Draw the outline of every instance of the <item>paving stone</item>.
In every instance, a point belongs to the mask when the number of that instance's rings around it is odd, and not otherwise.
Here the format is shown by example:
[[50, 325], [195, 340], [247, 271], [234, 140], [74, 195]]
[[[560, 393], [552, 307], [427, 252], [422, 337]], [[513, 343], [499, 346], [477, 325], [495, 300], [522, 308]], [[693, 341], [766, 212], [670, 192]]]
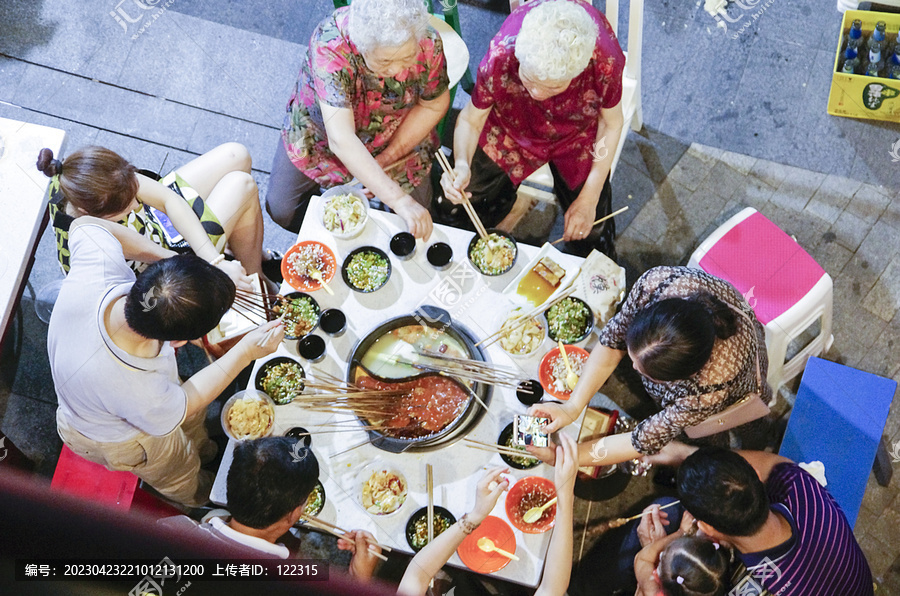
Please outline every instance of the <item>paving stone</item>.
[[806, 207], [806, 211], [821, 218], [833, 224], [838, 218], [853, 196], [861, 186], [860, 182], [841, 177], [829, 175], [823, 180], [821, 185]]
[[834, 280], [834, 299], [833, 332], [836, 338], [851, 338], [860, 345], [867, 349], [872, 345], [885, 329], [887, 323], [879, 317], [860, 307], [860, 302], [871, 286], [866, 287], [862, 281], [851, 273], [847, 273], [848, 268], [853, 266], [852, 260], [840, 276]]
[[671, 184], [679, 184], [692, 191], [697, 189], [710, 172], [713, 166], [712, 162], [706, 161], [702, 161], [688, 153], [683, 156], [669, 173], [666, 179]]
[[822, 268], [834, 278], [837, 275], [841, 272], [852, 256], [853, 253], [836, 242], [821, 240], [813, 250], [809, 251], [811, 255]]
[[728, 151], [724, 151], [719, 159], [723, 163], [727, 165], [744, 176], [748, 175], [757, 161], [754, 157]]
[[[866, 296], [862, 303], [863, 307], [886, 321], [890, 321], [900, 307], [900, 257], [890, 263]], [[888, 354], [895, 360], [894, 355]]]
[[895, 231], [900, 232], [900, 199], [895, 199], [890, 202], [882, 213], [879, 219], [879, 222], [883, 222], [892, 227]]
[[754, 165], [750, 172], [750, 175], [756, 177], [775, 189], [779, 187], [790, 171], [789, 166], [763, 159], [759, 159]]
[[220, 144], [230, 141], [239, 142], [247, 147], [253, 160], [254, 167], [268, 173], [271, 168], [271, 160], [280, 137], [280, 128], [270, 127], [231, 118], [223, 115], [210, 112], [197, 110], [195, 115], [196, 124], [186, 148], [190, 152], [201, 154]]
[[859, 363], [859, 369], [888, 378], [892, 377], [900, 371], [900, 361], [897, 357], [897, 350], [900, 345], [900, 330], [893, 325], [888, 325], [870, 348], [867, 354]]
[[871, 224], [846, 210], [838, 218], [829, 231], [834, 236], [834, 241], [852, 251], [856, 251], [865, 238], [871, 228]]
[[725, 151], [714, 147], [711, 147], [697, 143], [692, 143], [688, 151], [689, 154], [706, 163], [713, 163], [721, 158]]
[[[894, 544], [896, 542], [897, 528], [900, 528], [900, 512], [896, 511], [891, 508], [886, 508], [882, 514], [867, 533], [866, 538], [870, 540], [873, 539], [886, 545]], [[882, 575], [893, 561], [897, 553], [889, 549], [884, 549], [883, 556], [873, 559], [869, 558], [869, 562], [875, 575]], [[866, 556], [870, 556], [869, 552]]]
[[876, 528], [872, 528], [859, 543], [865, 555], [874, 578], [877, 580], [888, 570], [893, 560], [892, 550], [889, 544], [877, 539], [873, 535]]
[[857, 256], [869, 262], [872, 270], [880, 274], [900, 251], [900, 234], [890, 226], [883, 222], [879, 221], [871, 229], [857, 250]]
[[878, 220], [887, 207], [891, 202], [890, 198], [884, 195], [877, 187], [867, 184], [862, 184], [847, 205], [846, 210], [868, 223], [873, 223]]
[[712, 168], [707, 176], [696, 189], [698, 193], [706, 195], [716, 195], [726, 200], [730, 199], [736, 192], [744, 186], [746, 177], [725, 162], [719, 161]]
[[787, 176], [775, 192], [770, 200], [773, 204], [796, 211], [803, 211], [821, 184], [824, 176], [815, 172], [807, 171], [792, 167], [788, 171]]
[[767, 207], [764, 215], [777, 225], [786, 233], [794, 237], [801, 246], [807, 251], [818, 243], [820, 239], [828, 230], [828, 224], [819, 219], [806, 216], [802, 213], [783, 208], [772, 200]]

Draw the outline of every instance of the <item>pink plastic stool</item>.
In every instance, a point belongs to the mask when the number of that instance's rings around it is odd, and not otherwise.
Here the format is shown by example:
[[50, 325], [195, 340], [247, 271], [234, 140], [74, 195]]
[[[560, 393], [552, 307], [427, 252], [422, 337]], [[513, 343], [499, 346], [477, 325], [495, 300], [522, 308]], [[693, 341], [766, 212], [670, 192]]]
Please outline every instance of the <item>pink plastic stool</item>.
[[[828, 350], [832, 344], [833, 288], [832, 279], [800, 245], [763, 215], [748, 207], [732, 217], [702, 242], [692, 255], [688, 264], [731, 283], [745, 296], [760, 322], [765, 326], [769, 363], [768, 382], [776, 393], [781, 385], [799, 374], [810, 356], [818, 356]], [[792, 342], [799, 345], [787, 354]]]
[[101, 465], [89, 461], [77, 455], [64, 445], [51, 483], [51, 489], [74, 495], [93, 502], [104, 504], [126, 511], [130, 509], [139, 480], [133, 473], [122, 471], [111, 471]]

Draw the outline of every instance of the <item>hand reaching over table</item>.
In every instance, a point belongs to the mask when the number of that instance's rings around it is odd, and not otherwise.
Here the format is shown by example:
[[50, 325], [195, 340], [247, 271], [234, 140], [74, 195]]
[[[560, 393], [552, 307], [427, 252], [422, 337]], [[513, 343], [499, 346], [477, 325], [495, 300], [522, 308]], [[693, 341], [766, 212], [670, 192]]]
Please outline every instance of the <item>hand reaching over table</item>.
[[273, 353], [284, 339], [284, 324], [282, 318], [277, 320], [268, 322], [251, 331], [244, 336], [236, 346], [241, 348], [251, 360], [255, 360]]
[[415, 238], [421, 238], [426, 241], [430, 237], [433, 227], [433, 223], [429, 212], [409, 195], [405, 195], [390, 207], [405, 221], [409, 231]]
[[573, 413], [569, 401], [565, 404], [549, 403], [541, 403], [531, 406], [528, 411], [528, 415], [539, 417], [549, 418], [550, 422], [544, 425], [544, 429], [548, 434], [556, 432], [575, 421], [581, 413], [580, 410]]
[[475, 506], [469, 515], [469, 519], [472, 523], [479, 524], [487, 517], [495, 506], [501, 494], [509, 488], [509, 480], [500, 475], [509, 472], [509, 468], [497, 467], [486, 472], [486, 473], [478, 483], [476, 487], [476, 502]]
[[443, 173], [440, 182], [446, 199], [455, 204], [459, 204], [463, 202], [463, 196], [470, 197], [472, 193], [464, 192], [470, 181], [471, 172], [468, 164], [461, 162], [457, 162], [453, 171], [453, 182], [447, 172]]

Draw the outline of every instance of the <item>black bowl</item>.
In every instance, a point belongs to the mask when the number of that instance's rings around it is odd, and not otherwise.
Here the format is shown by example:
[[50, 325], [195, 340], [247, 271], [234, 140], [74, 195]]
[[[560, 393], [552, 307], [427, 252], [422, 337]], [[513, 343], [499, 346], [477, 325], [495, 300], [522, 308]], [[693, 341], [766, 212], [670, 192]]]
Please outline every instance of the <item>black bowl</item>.
[[300, 441], [303, 447], [307, 448], [307, 449], [311, 447], [312, 437], [308, 430], [302, 427], [293, 427], [285, 433], [284, 437], [292, 438]]
[[319, 514], [324, 507], [326, 500], [326, 495], [324, 487], [320, 481], [317, 481], [316, 485], [313, 490], [311, 497], [315, 492], [316, 490], [320, 490], [322, 499], [318, 507], [308, 510], [304, 509], [304, 515], [315, 516]]
[[470, 262], [476, 270], [487, 276], [498, 276], [504, 274], [514, 267], [518, 256], [518, 249], [516, 241], [512, 235], [500, 230], [494, 229], [490, 229], [485, 231], [489, 234], [496, 234], [510, 240], [513, 244], [515, 253], [511, 262], [507, 268], [497, 273], [488, 273], [482, 270], [475, 262], [472, 257], [472, 252], [476, 244], [481, 237], [477, 234], [471, 240], [467, 249], [467, 255]]
[[564, 299], [554, 306], [544, 312], [544, 317], [547, 322], [547, 330], [549, 338], [555, 343], [558, 341], [552, 330], [550, 323], [550, 318], [549, 311], [568, 299], [580, 303], [587, 309], [588, 315], [588, 323], [583, 333], [576, 338], [569, 340], [562, 340], [564, 344], [575, 344], [585, 339], [593, 331], [594, 325], [594, 315], [589, 305], [583, 299], [571, 296]]
[[544, 394], [543, 388], [538, 380], [530, 379], [519, 384], [516, 391], [517, 398], [523, 405], [530, 406], [540, 402]]
[[[504, 454], [500, 454], [500, 457], [510, 466], [517, 469], [524, 470], [531, 469], [543, 463], [539, 460], [531, 457], [527, 452], [523, 452], [523, 457], [534, 459], [534, 463], [524, 464], [516, 461], [511, 457]], [[507, 443], [513, 435], [513, 423], [511, 423], [505, 427], [498, 437], [497, 444], [503, 446], [509, 446]]]
[[[265, 393], [263, 386], [263, 380], [269, 370], [270, 369], [280, 364], [291, 364], [295, 365], [299, 368], [301, 377], [305, 379], [305, 372], [301, 364], [292, 358], [280, 356], [270, 359], [262, 364], [256, 374], [254, 384], [256, 389]], [[281, 405], [289, 403], [294, 399], [285, 401], [276, 399], [274, 395], [268, 395], [276, 404]], [[300, 389], [302, 394], [303, 388]]]
[[[415, 525], [418, 520], [427, 518], [427, 507], [422, 507], [414, 513], [407, 522], [405, 534], [408, 543], [414, 552], [418, 552], [425, 545], [417, 547], [414, 543], [413, 539], [415, 535]], [[436, 518], [440, 515], [448, 520], [451, 527], [457, 520], [450, 511], [443, 507], [434, 505], [433, 511]]]
[[[372, 246], [364, 246], [351, 251], [345, 259], [341, 268], [342, 277], [346, 285], [355, 291], [363, 293], [369, 293], [374, 292], [384, 286], [391, 277], [392, 267], [390, 259], [386, 253], [380, 249]], [[348, 266], [355, 255], [366, 252], [375, 253], [383, 258], [387, 264], [387, 275], [382, 283], [376, 287], [369, 289], [361, 289], [354, 285], [350, 280], [348, 274]]]
[[[311, 333], [318, 327], [319, 321], [319, 316], [321, 313], [321, 308], [316, 300], [308, 294], [301, 292], [293, 292], [282, 296], [288, 300], [294, 300], [303, 297], [308, 298], [311, 302], [316, 313], [316, 320], [309, 331], [305, 334], [301, 336], [296, 336], [289, 332], [286, 326], [285, 330], [285, 339], [292, 340], [299, 339]], [[277, 304], [280, 301], [276, 301]]]

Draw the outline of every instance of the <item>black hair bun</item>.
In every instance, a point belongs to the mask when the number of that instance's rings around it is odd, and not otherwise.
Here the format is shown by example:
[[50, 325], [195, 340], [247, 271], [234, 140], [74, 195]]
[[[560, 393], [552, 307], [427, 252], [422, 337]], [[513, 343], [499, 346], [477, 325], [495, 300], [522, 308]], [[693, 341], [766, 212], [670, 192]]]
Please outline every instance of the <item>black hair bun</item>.
[[36, 165], [37, 169], [43, 173], [48, 177], [52, 177], [61, 173], [62, 171], [62, 162], [54, 158], [54, 155], [51, 149], [47, 148], [43, 148], [39, 153], [38, 159]]

